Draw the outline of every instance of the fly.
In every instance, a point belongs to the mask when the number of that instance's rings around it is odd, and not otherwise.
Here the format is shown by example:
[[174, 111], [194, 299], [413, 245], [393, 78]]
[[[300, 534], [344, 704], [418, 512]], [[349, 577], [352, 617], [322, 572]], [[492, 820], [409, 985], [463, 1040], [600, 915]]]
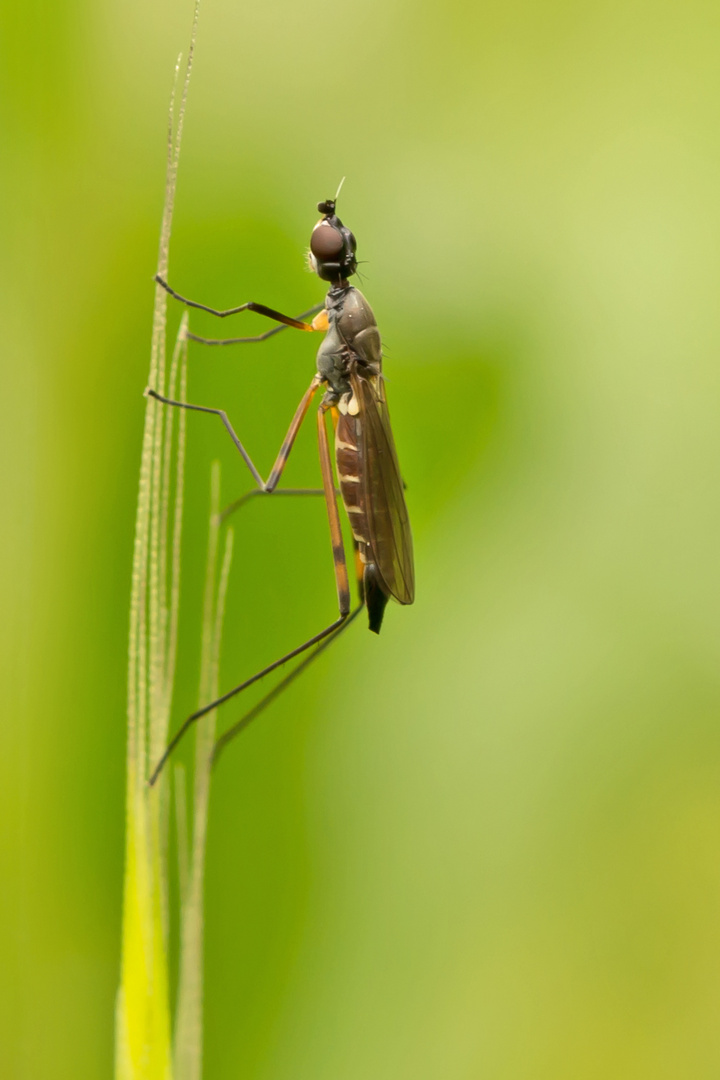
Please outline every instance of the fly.
[[[179, 302], [221, 318], [251, 310], [280, 324], [255, 337], [207, 339], [188, 332], [189, 338], [202, 344], [218, 346], [261, 341], [286, 328], [326, 333], [317, 354], [317, 371], [298, 406], [267, 480], [262, 478], [223, 410], [169, 399], [148, 388], [146, 393], [164, 404], [219, 416], [258, 486], [250, 494], [316, 494], [315, 490], [277, 488], [297, 435], [315, 394], [325, 388], [317, 413], [318, 444], [324, 496], [329, 520], [338, 602], [338, 617], [320, 632], [188, 717], [170, 742], [149, 780], [154, 784], [167, 758], [193, 722], [313, 646], [317, 647], [261, 701], [217, 740], [212, 759], [366, 607], [369, 629], [379, 634], [388, 600], [393, 599], [406, 606], [414, 601], [414, 574], [412, 540], [402, 480], [388, 413], [382, 369], [381, 339], [372, 309], [360, 291], [348, 282], [357, 269], [355, 236], [336, 215], [336, 198], [317, 204], [321, 217], [311, 234], [309, 259], [312, 269], [330, 286], [323, 307], [310, 323], [302, 320], [318, 311], [320, 305], [294, 318], [253, 301], [222, 311], [191, 301], [173, 290], [159, 275], [154, 280]], [[339, 517], [326, 418], [329, 413], [334, 431], [335, 462], [340, 494], [352, 532], [359, 603], [352, 612], [346, 555]]]

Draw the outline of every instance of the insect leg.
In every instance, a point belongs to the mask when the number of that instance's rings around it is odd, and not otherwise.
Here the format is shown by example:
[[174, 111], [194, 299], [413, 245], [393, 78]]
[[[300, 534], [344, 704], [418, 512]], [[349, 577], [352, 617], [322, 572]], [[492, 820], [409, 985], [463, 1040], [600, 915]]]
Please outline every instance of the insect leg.
[[226, 745], [243, 730], [326, 648], [331, 644], [363, 608], [362, 601], [351, 614], [347, 567], [337, 504], [325, 416], [328, 407], [322, 404], [318, 412], [318, 436], [320, 461], [330, 527], [340, 615], [333, 625], [324, 631], [318, 644], [318, 635], [277, 663], [279, 664], [316, 643], [316, 648], [247, 713], [233, 725], [216, 741], [211, 758], [212, 765]]
[[[324, 490], [330, 526], [339, 610], [338, 618], [320, 632], [215, 700], [192, 714], [186, 719], [171, 740], [156, 766], [149, 780], [150, 786], [154, 784], [168, 758], [191, 725], [201, 717], [247, 688], [287, 662], [330, 636], [344, 624], [350, 612], [350, 599], [347, 568], [335, 490], [327, 431], [324, 418], [327, 406], [322, 406], [318, 412], [318, 429], [319, 451]], [[287, 459], [290, 447], [320, 381], [316, 375], [297, 410], [268, 482], [268, 486], [275, 476], [275, 484]], [[202, 407], [201, 411], [221, 412]], [[264, 490], [273, 490], [264, 485]]]
[[[267, 482], [263, 487], [248, 492], [232, 503], [221, 512], [220, 517], [221, 522], [225, 520], [251, 498], [256, 495], [270, 493], [292, 495], [320, 495], [324, 494], [325, 489], [289, 489], [277, 490], [276, 485], [284, 469], [290, 449], [309, 406], [310, 399], [307, 395], [301, 402], [277, 458]], [[333, 408], [331, 412], [334, 429], [337, 423], [337, 409]], [[325, 324], [321, 322], [318, 329], [326, 329]]]
[[348, 617], [347, 613], [341, 615], [322, 631], [315, 635], [293, 650], [258, 672], [214, 701], [198, 710], [187, 718], [170, 741], [152, 773], [148, 781], [150, 787], [154, 785], [161, 771], [172, 752], [190, 727], [200, 718], [260, 680], [287, 662], [326, 638], [343, 625]]
[[224, 508], [218, 515], [218, 523], [222, 524], [232, 515], [254, 497], [260, 495], [266, 495], [271, 494], [275, 496], [303, 496], [307, 495], [316, 496], [324, 496], [324, 489], [320, 488], [277, 488], [270, 492], [264, 490], [259, 488], [254, 488], [237, 499]]
[[[188, 331], [187, 338], [199, 343], [212, 346], [219, 346], [237, 344], [261, 342], [287, 329], [288, 324], [282, 324], [256, 336], [221, 339], [205, 338]], [[322, 311], [324, 306], [322, 302], [295, 317], [295, 323], [303, 320], [308, 316]], [[302, 323], [307, 329], [323, 329], [315, 325], [315, 320], [311, 324]]]
[[218, 738], [213, 748], [210, 758], [211, 766], [215, 764], [221, 752], [232, 739], [239, 734], [315, 660], [352, 622], [364, 607], [361, 602], [348, 616], [346, 620], [331, 634], [318, 644], [316, 648], [250, 710]]
[[[298, 319], [286, 315], [265, 305], [250, 301], [229, 309], [219, 310], [188, 299], [171, 288], [158, 273], [153, 279], [171, 296], [187, 306], [207, 312], [219, 318], [223, 318], [249, 310], [291, 327], [305, 331], [313, 331], [312, 325], [302, 322]], [[321, 305], [303, 314], [310, 314], [312, 310], [320, 310]]]
[[286, 463], [291, 449], [311, 401], [322, 380], [316, 374], [298, 406], [267, 482], [263, 479], [236, 433], [224, 410], [177, 401], [166, 397], [149, 388], [144, 393], [167, 405], [217, 415], [221, 420], [246, 464], [260, 490], [264, 492], [270, 492], [276, 487]]

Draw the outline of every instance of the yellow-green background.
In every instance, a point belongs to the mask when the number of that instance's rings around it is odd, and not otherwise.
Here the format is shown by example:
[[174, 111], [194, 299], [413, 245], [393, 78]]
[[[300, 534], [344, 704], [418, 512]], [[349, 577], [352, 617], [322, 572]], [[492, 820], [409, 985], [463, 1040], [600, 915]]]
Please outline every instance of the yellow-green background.
[[[340, 213], [357, 234], [365, 288], [386, 339], [388, 387], [416, 541], [417, 605], [390, 609], [379, 640], [359, 625], [222, 759], [212, 794], [207, 881], [206, 1080], [709, 1080], [720, 1075], [720, 900], [718, 376], [720, 249], [720, 8], [709, 0], [565, 2], [206, 2], [201, 17], [171, 249], [171, 280], [190, 295], [223, 306], [251, 298], [298, 312], [323, 294], [302, 263], [317, 203], [347, 175]], [[0, 729], [0, 1076], [20, 1080], [110, 1077], [122, 883], [125, 655], [131, 550], [163, 183], [166, 107], [176, 53], [187, 46], [191, 3], [166, 0], [2, 2], [0, 209], [2, 400], [2, 725]], [[333, 618], [334, 595], [327, 530], [320, 503], [250, 505], [238, 526], [221, 683], [229, 685]], [[265, 472], [312, 371], [316, 339], [287, 334], [244, 352], [191, 351], [190, 399], [226, 407]], [[228, 500], [249, 482], [218, 422], [191, 415], [178, 719], [195, 703], [209, 462], [219, 455]], [[293, 458], [288, 483], [317, 483], [312, 423]]]

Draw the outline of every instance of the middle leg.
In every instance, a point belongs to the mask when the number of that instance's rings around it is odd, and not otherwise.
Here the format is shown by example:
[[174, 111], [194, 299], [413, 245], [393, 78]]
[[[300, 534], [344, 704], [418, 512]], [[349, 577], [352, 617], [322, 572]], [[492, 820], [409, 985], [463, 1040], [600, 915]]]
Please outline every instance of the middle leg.
[[266, 482], [262, 477], [234, 429], [225, 411], [221, 409], [174, 400], [164, 396], [150, 388], [146, 389], [145, 394], [166, 405], [214, 415], [219, 417], [254, 479], [260, 491], [266, 493], [274, 490], [280, 479], [299, 429], [307, 413], [310, 404], [322, 381], [319, 375], [315, 375], [296, 410], [271, 472]]

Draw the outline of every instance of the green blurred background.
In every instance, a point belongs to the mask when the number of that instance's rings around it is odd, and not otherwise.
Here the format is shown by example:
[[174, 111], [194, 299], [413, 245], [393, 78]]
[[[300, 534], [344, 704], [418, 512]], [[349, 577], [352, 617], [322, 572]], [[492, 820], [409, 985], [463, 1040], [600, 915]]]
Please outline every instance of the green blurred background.
[[[718, 372], [720, 257], [720, 7], [710, 3], [371, 0], [358, 3], [206, 0], [187, 115], [170, 265], [172, 280], [184, 293], [222, 307], [252, 298], [291, 312], [311, 306], [323, 291], [302, 263], [318, 202], [347, 175], [340, 212], [358, 238], [364, 285], [386, 341], [388, 388], [416, 541], [417, 605], [390, 608], [379, 640], [358, 625], [221, 760], [212, 794], [207, 883], [206, 1080], [511, 1080], [715, 1078], [720, 1074], [720, 901]], [[2, 577], [3, 722], [0, 731], [0, 1076], [82, 1080], [111, 1076], [123, 861], [126, 641], [131, 551], [164, 173], [166, 109], [176, 55], [188, 45], [190, 1], [4, 0], [1, 17]], [[230, 684], [327, 623], [335, 605], [326, 521], [319, 501], [251, 504], [239, 520], [220, 684]], [[191, 350], [190, 400], [225, 407], [265, 472], [312, 372], [317, 339], [287, 333], [245, 352]], [[248, 478], [217, 422], [190, 416], [178, 721], [195, 703], [210, 461], [221, 458], [226, 499], [248, 488]], [[287, 483], [317, 483], [313, 423], [295, 452]], [[213, 334], [218, 326], [198, 315], [194, 329]]]

